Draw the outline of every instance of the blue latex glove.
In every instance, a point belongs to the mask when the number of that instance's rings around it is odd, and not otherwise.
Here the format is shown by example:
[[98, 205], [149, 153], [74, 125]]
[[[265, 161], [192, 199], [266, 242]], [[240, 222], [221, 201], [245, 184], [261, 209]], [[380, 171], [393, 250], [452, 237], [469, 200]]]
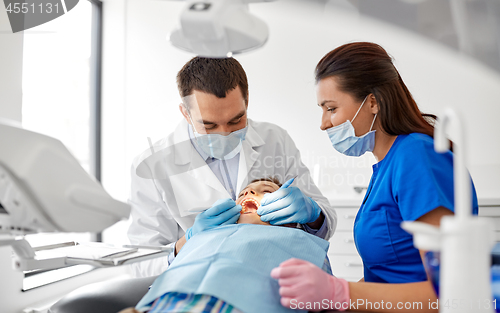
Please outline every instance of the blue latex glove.
[[309, 197], [307, 197], [296, 187], [289, 187], [294, 179], [291, 179], [276, 191], [265, 195], [261, 201], [261, 205], [257, 211], [257, 214], [261, 216], [261, 221], [268, 222], [273, 225], [281, 225], [289, 223], [295, 223], [304, 224], [313, 222], [317, 220], [321, 212], [321, 210], [317, 203]]
[[215, 202], [212, 207], [204, 211], [196, 216], [195, 221], [192, 227], [188, 228], [185, 234], [186, 241], [190, 239], [194, 235], [198, 233], [218, 226], [231, 224], [235, 224], [239, 217], [242, 209], [241, 205], [237, 205], [232, 199], [228, 198], [229, 199], [222, 199]]

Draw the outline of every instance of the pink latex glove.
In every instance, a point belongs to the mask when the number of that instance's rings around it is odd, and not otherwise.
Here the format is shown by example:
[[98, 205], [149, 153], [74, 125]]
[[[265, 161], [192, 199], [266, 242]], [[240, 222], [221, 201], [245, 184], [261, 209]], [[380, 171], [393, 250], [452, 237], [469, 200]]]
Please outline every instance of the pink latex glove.
[[[298, 303], [313, 303], [318, 302], [322, 305], [328, 304], [328, 309], [336, 309], [339, 311], [345, 311], [349, 306], [350, 297], [349, 294], [349, 286], [347, 281], [328, 274], [318, 267], [310, 262], [293, 258], [282, 263], [271, 271], [271, 277], [278, 280], [280, 287], [279, 292], [281, 296], [281, 304], [285, 307], [295, 309]], [[323, 307], [309, 311], [320, 311], [327, 308]]]

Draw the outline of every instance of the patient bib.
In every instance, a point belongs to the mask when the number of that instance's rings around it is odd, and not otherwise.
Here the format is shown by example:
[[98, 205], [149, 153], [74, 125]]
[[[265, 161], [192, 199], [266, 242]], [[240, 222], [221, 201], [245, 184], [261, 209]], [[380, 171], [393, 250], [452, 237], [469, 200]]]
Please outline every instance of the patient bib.
[[304, 311], [287, 309], [280, 304], [279, 285], [277, 280], [271, 278], [270, 272], [282, 262], [293, 257], [308, 261], [321, 268], [325, 259], [329, 242], [307, 233], [300, 229], [271, 226], [247, 224], [234, 224], [219, 227], [196, 234], [184, 245], [180, 252], [166, 271], [156, 279], [148, 293], [141, 299], [136, 308], [148, 305], [156, 299], [168, 292], [177, 292], [212, 295], [232, 305], [245, 313], [282, 312], [306, 312]]

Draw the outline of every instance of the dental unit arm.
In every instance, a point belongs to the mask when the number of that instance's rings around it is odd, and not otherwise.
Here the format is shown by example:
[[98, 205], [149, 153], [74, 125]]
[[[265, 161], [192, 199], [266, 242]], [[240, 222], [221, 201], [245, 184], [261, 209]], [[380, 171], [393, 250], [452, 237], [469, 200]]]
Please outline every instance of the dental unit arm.
[[129, 205], [113, 199], [93, 177], [88, 174], [60, 141], [45, 135], [23, 129], [15, 122], [2, 119], [0, 123], [0, 194], [0, 246], [12, 246], [15, 253], [12, 266], [17, 270], [47, 269], [63, 267], [72, 264], [90, 264], [98, 267], [113, 266], [140, 261], [150, 258], [168, 254], [167, 249], [156, 248], [146, 249], [132, 246], [119, 248], [100, 243], [83, 244], [69, 243], [33, 248], [21, 235], [42, 232], [99, 232], [128, 216], [130, 211]]
[[447, 109], [435, 125], [434, 136], [435, 150], [442, 153], [448, 151], [450, 147], [446, 134], [451, 128], [456, 135], [453, 146], [454, 154], [454, 192], [455, 216], [443, 216], [439, 228], [420, 222], [403, 222], [401, 226], [408, 232], [413, 234], [415, 247], [422, 250], [433, 251], [440, 251], [439, 296], [439, 312], [467, 313], [472, 312], [494, 312], [492, 298], [490, 269], [491, 265], [491, 250], [494, 244], [493, 226], [490, 220], [472, 215], [472, 187], [466, 165], [464, 131], [463, 126], [457, 113], [451, 109]]

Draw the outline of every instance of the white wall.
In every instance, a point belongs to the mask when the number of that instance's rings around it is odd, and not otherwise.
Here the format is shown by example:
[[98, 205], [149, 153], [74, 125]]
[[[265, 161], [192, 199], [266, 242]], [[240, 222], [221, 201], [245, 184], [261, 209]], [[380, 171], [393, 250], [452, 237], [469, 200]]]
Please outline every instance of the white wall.
[[[237, 57], [247, 72], [250, 90], [249, 116], [254, 119], [273, 122], [287, 129], [301, 151], [305, 163], [311, 167], [320, 163], [321, 175], [319, 186], [326, 195], [344, 196], [352, 194], [352, 185], [367, 185], [374, 160], [370, 155], [359, 159], [340, 156], [331, 146], [325, 133], [319, 130], [320, 109], [316, 105], [313, 70], [316, 64], [322, 56], [335, 47], [351, 41], [371, 41], [381, 44], [395, 59], [395, 64], [423, 111], [440, 114], [447, 105], [454, 108], [464, 116], [468, 143], [467, 153], [472, 174], [480, 193], [493, 184], [500, 186], [500, 134], [496, 121], [500, 113], [500, 107], [496, 102], [500, 88], [500, 75], [467, 57], [415, 34], [367, 17], [339, 11], [307, 1], [280, 0], [275, 2], [250, 5], [251, 11], [267, 22], [270, 30], [270, 39], [263, 48]], [[111, 96], [103, 105], [113, 105], [112, 122], [105, 126], [105, 130], [112, 126], [116, 146], [108, 147], [103, 177], [105, 187], [122, 200], [128, 197], [129, 167], [133, 157], [148, 147], [147, 137], [157, 140], [172, 131], [181, 117], [177, 107], [180, 101], [175, 82], [177, 72], [193, 55], [177, 50], [166, 41], [167, 34], [176, 26], [184, 2], [126, 0], [125, 34], [125, 80], [124, 84], [125, 98], [116, 95], [123, 105], [120, 109]], [[493, 168], [499, 175], [486, 175]], [[114, 77], [120, 81], [122, 73]]]
[[125, 44], [126, 18], [126, 13], [127, 1], [117, 0], [107, 0], [103, 2], [103, 39], [102, 72], [102, 117], [104, 121], [102, 133], [102, 150], [103, 174], [109, 182], [114, 182], [106, 186], [107, 191], [113, 194], [119, 194], [120, 190], [124, 188], [121, 184], [115, 184], [114, 181], [120, 179], [127, 174], [126, 153], [125, 149], [127, 140], [126, 135], [126, 75], [127, 69], [125, 57], [127, 53]]
[[[71, 291], [81, 286], [98, 281], [120, 277], [127, 277], [126, 267], [120, 267], [112, 269], [101, 269], [79, 276], [28, 291], [22, 292], [24, 273], [12, 269], [12, 249], [8, 247], [0, 247], [0, 313], [20, 313], [26, 308], [44, 308]], [[4, 5], [0, 3], [0, 117], [12, 119], [22, 122], [22, 91], [23, 31], [13, 35]], [[5, 237], [0, 234], [0, 240]]]
[[22, 70], [23, 32], [17, 33], [12, 33], [7, 13], [4, 6], [0, 4], [0, 71], [0, 117], [12, 119], [21, 122], [22, 86]]
[[[21, 122], [22, 87], [22, 71], [23, 33], [12, 34], [11, 27], [4, 6], [0, 4], [0, 70], [0, 109], [0, 118], [6, 118], [15, 120]], [[2, 303], [2, 311], [10, 312], [8, 298], [14, 293], [21, 292], [23, 273], [13, 271], [11, 265], [11, 257], [12, 249], [9, 247], [0, 247], [0, 276], [5, 283], [0, 287], [0, 303]]]

